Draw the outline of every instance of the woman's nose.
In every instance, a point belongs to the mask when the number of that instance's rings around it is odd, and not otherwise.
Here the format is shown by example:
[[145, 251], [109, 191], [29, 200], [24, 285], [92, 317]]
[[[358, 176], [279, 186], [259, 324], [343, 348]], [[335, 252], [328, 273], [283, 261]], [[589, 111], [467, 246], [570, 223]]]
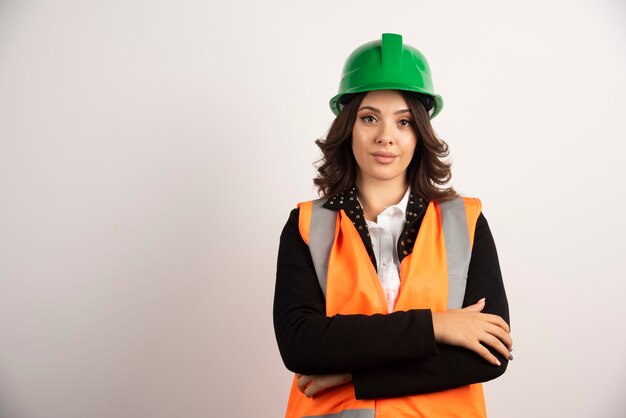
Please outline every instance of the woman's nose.
[[376, 141], [377, 144], [393, 144], [393, 136], [391, 127], [387, 126], [387, 124], [381, 124]]

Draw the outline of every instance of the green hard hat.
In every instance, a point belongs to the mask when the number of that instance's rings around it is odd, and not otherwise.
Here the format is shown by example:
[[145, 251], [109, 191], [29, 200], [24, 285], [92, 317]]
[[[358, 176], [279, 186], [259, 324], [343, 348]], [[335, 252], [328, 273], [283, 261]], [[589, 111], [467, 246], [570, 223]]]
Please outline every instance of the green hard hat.
[[373, 41], [362, 45], [352, 52], [345, 62], [338, 93], [329, 102], [330, 107], [335, 115], [339, 114], [343, 105], [342, 99], [346, 99], [350, 94], [374, 90], [382, 90], [389, 89], [409, 91], [419, 93], [431, 119], [439, 113], [443, 106], [443, 99], [438, 95], [434, 93], [429, 64], [424, 55], [414, 47], [402, 43], [402, 35], [383, 32], [381, 40]]

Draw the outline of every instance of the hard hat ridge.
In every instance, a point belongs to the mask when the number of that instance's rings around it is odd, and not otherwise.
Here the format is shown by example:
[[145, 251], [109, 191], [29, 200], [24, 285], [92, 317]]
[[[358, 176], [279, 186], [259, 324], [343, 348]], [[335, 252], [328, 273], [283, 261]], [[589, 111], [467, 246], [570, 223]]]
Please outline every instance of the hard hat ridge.
[[402, 65], [403, 52], [402, 45], [402, 36], [395, 34], [383, 34], [381, 44], [382, 66], [384, 71], [393, 71], [394, 67]]

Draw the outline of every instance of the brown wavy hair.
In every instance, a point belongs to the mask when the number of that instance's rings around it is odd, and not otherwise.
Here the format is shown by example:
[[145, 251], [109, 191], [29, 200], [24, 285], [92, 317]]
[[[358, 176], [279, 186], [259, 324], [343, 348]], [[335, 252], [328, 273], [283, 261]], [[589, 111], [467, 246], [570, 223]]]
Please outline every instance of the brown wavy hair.
[[[431, 125], [429, 115], [424, 104], [424, 96], [417, 93], [405, 91], [399, 91], [404, 98], [416, 123], [412, 125], [416, 135], [417, 143], [412, 159], [407, 170], [407, 179], [411, 190], [419, 196], [428, 200], [440, 202], [452, 199], [458, 195], [451, 186], [445, 187], [451, 178], [451, 163], [445, 160], [449, 155], [449, 148], [446, 142], [437, 137]], [[352, 132], [359, 106], [367, 92], [350, 95], [339, 114], [333, 122], [325, 139], [317, 139], [315, 142], [322, 151], [323, 157], [315, 163], [319, 175], [313, 180], [321, 197], [329, 197], [347, 190], [355, 184], [358, 167], [352, 151]]]

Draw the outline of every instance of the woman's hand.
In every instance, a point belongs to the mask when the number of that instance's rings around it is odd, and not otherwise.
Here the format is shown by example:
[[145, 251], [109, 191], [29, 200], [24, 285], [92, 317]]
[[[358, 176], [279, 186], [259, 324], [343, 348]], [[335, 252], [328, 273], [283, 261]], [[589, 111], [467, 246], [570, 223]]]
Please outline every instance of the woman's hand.
[[316, 394], [324, 390], [347, 383], [352, 381], [352, 375], [348, 372], [343, 374], [311, 375], [313, 376], [297, 374], [296, 373], [298, 389], [309, 398], [311, 398]]
[[451, 310], [444, 312], [433, 313], [433, 324], [436, 342], [463, 347], [475, 352], [491, 363], [499, 366], [500, 362], [482, 343], [492, 347], [504, 357], [511, 359], [512, 341], [508, 324], [499, 316], [481, 313], [485, 305], [484, 297], [475, 304], [462, 309]]

